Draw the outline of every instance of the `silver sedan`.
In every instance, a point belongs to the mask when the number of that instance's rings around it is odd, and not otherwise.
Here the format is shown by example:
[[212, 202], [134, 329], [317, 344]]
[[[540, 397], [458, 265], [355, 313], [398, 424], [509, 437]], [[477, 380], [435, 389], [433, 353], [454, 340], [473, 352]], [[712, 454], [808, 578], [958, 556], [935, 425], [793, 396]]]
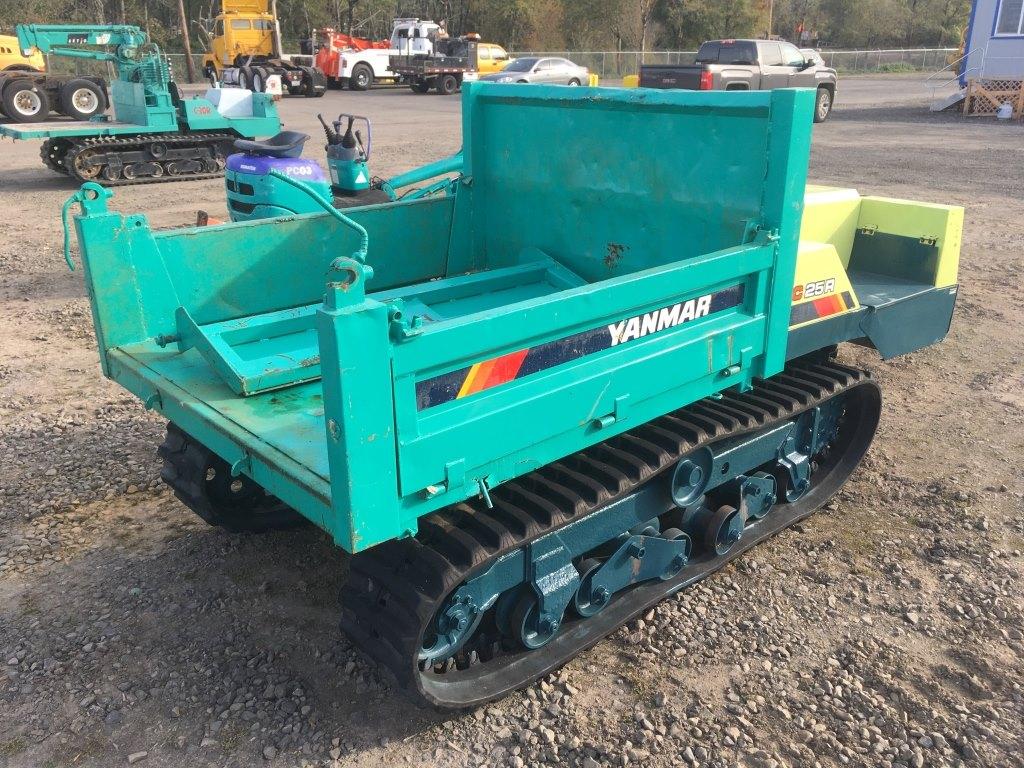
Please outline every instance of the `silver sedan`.
[[499, 72], [480, 77], [480, 81], [507, 83], [537, 83], [576, 86], [589, 84], [589, 71], [584, 67], [579, 66], [564, 58], [546, 57], [524, 57], [513, 60]]

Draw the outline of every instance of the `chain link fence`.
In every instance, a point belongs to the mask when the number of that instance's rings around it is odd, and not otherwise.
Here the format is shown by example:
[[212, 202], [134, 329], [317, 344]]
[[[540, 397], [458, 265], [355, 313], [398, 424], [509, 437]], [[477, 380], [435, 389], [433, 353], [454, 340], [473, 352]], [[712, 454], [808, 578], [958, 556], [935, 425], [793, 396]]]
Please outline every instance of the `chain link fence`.
[[[842, 74], [900, 72], [933, 72], [941, 69], [959, 55], [956, 48], [928, 48], [923, 49], [855, 50], [823, 50], [819, 52], [826, 64]], [[696, 51], [651, 51], [642, 53], [635, 51], [610, 51], [600, 52], [560, 51], [530, 52], [524, 51], [513, 54], [518, 57], [539, 56], [567, 58], [597, 74], [602, 81], [609, 80], [611, 84], [625, 76], [638, 74], [640, 64], [687, 65], [695, 62]], [[54, 56], [47, 59], [51, 72], [101, 75], [111, 79], [112, 75], [104, 63]], [[166, 55], [171, 64], [173, 77], [180, 85], [188, 81], [184, 54], [173, 53]], [[197, 80], [202, 81], [202, 66], [203, 54], [192, 54]]]
[[[112, 80], [116, 78], [111, 63], [47, 54], [47, 70], [54, 74], [68, 74], [98, 76]], [[180, 86], [189, 82], [184, 54], [165, 54], [171, 66], [172, 77]], [[196, 77], [195, 82], [203, 82], [203, 54], [192, 54]]]
[[[827, 65], [844, 74], [898, 72], [930, 72], [940, 69], [959, 54], [956, 48], [931, 48], [925, 49], [854, 50], [823, 50], [819, 52]], [[533, 56], [546, 56], [567, 58], [597, 74], [602, 79], [616, 80], [625, 76], [638, 74], [640, 64], [683, 65], [695, 63], [696, 51], [653, 51], [641, 53], [637, 51], [608, 52], [553, 51], [535, 52], [524, 51], [513, 54], [518, 57]]]

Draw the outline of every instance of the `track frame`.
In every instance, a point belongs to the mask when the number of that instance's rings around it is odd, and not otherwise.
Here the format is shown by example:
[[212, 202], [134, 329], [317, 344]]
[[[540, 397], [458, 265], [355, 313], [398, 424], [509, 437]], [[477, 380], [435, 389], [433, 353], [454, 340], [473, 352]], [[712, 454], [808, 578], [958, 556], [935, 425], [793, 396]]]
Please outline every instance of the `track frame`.
[[[812, 513], [839, 490], [870, 446], [880, 415], [881, 392], [869, 373], [813, 356], [790, 363], [782, 374], [760, 382], [747, 393], [704, 399], [491, 491], [493, 511], [481, 500], [468, 500], [424, 519], [417, 537], [390, 542], [353, 557], [349, 580], [342, 592], [342, 627], [351, 639], [394, 676], [398, 685], [419, 704], [445, 708], [471, 707], [496, 699], [549, 673], [655, 603], [709, 575], [745, 551]], [[847, 413], [838, 429], [839, 450], [832, 452], [799, 500], [781, 505], [771, 514], [747, 524], [740, 541], [723, 556], [707, 552], [693, 559], [673, 579], [643, 583], [623, 592], [596, 616], [566, 623], [551, 641], [537, 650], [509, 650], [486, 645], [437, 667], [423, 669], [418, 655], [435, 614], [454, 591], [502, 557], [638, 491], [694, 450], [779, 424], [839, 396], [847, 399]], [[594, 460], [595, 455], [613, 459], [623, 475], [617, 483], [607, 483], [597, 497], [585, 498], [563, 468]]]

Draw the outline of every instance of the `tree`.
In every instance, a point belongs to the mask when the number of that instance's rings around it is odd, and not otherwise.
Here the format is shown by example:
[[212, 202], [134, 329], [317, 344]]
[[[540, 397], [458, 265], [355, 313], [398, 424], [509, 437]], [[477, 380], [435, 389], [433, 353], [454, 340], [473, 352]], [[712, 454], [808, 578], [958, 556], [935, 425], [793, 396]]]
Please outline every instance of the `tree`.
[[655, 6], [655, 17], [662, 31], [656, 41], [659, 46], [672, 49], [695, 49], [704, 40], [731, 37], [757, 37], [761, 11], [758, 0], [663, 0]]
[[[410, 16], [445, 21], [452, 35], [473, 31], [512, 50], [647, 50], [655, 47], [694, 50], [703, 40], [721, 37], [758, 36], [766, 30], [768, 0], [279, 0], [279, 18], [286, 49], [290, 50], [315, 27], [351, 28], [353, 34], [376, 39], [389, 37], [393, 16]], [[774, 0], [774, 32], [795, 41], [798, 24], [819, 32], [829, 47], [875, 47], [956, 45], [967, 20], [971, 0]], [[170, 52], [181, 51], [182, 39], [176, 0], [0, 0], [0, 27], [8, 31], [18, 23], [107, 23], [124, 20], [148, 28], [154, 41]], [[202, 39], [202, 21], [213, 19], [222, 0], [183, 0], [190, 30]]]

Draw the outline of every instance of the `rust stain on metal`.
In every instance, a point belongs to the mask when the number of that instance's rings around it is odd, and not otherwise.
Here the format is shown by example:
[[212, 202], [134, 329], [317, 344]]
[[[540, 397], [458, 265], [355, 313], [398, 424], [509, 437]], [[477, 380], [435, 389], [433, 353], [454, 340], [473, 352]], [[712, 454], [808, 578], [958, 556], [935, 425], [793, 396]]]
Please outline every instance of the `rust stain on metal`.
[[606, 254], [604, 260], [605, 266], [609, 269], [615, 268], [621, 259], [628, 246], [620, 243], [616, 243], [608, 242], [606, 249]]

